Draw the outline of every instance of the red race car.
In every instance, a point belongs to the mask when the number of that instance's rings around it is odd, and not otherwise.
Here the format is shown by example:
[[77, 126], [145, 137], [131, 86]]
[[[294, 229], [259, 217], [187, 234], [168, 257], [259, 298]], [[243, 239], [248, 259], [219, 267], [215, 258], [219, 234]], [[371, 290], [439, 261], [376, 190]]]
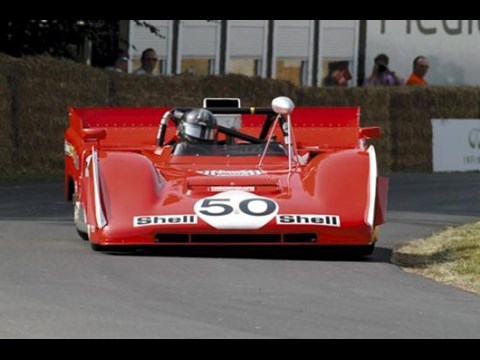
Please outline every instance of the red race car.
[[381, 137], [380, 128], [359, 128], [359, 108], [294, 108], [293, 102], [284, 96], [274, 100], [270, 108], [242, 108], [237, 99], [207, 99], [202, 108], [88, 109], [70, 108], [70, 125], [65, 137], [65, 173], [66, 197], [74, 202], [76, 228], [81, 237], [90, 241], [94, 250], [107, 250], [112, 247], [125, 246], [338, 246], [356, 250], [360, 254], [372, 253], [377, 238], [378, 228], [385, 220], [388, 187], [388, 179], [378, 176], [376, 155], [373, 146], [367, 145], [368, 140]]

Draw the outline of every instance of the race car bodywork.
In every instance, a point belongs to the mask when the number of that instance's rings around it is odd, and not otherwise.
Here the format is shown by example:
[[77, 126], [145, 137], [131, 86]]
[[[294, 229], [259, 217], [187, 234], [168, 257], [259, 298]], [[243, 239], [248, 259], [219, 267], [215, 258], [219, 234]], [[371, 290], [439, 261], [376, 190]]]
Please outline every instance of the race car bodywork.
[[377, 239], [377, 229], [385, 222], [388, 180], [378, 176], [375, 149], [366, 142], [380, 136], [380, 128], [359, 128], [360, 110], [356, 108], [295, 108], [288, 98], [277, 98], [270, 108], [210, 108], [228, 127], [219, 126], [219, 141], [212, 145], [180, 144], [176, 135], [180, 117], [187, 109], [154, 108], [142, 109], [70, 109], [70, 125], [65, 138], [65, 172], [66, 198], [74, 201], [76, 227], [80, 235], [91, 242], [94, 249], [101, 250], [114, 246], [347, 246], [365, 252], [371, 252]]

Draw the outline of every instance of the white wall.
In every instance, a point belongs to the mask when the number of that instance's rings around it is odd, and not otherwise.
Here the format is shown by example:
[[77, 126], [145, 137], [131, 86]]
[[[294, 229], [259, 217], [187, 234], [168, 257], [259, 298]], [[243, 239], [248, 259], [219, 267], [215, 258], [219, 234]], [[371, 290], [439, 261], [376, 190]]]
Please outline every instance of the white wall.
[[276, 32], [275, 36], [276, 52], [277, 57], [282, 58], [292, 58], [309, 59], [311, 52], [312, 46], [311, 42], [313, 37], [313, 20], [276, 20]]
[[261, 58], [264, 56], [266, 43], [267, 29], [267, 20], [229, 20], [229, 51], [231, 56], [246, 57], [252, 57]]
[[182, 20], [181, 35], [181, 51], [183, 56], [192, 57], [202, 57], [215, 58], [216, 56], [220, 41], [220, 24], [215, 22], [208, 22], [205, 20]]
[[321, 20], [322, 51], [323, 57], [326, 58], [351, 58], [356, 57], [357, 42], [358, 36], [357, 37], [358, 20]]
[[480, 74], [478, 62], [480, 55], [480, 20], [368, 20], [367, 55], [367, 65], [366, 72], [368, 77], [372, 71], [374, 57], [380, 53], [387, 53], [391, 59], [391, 69], [406, 79], [411, 74], [413, 59], [421, 54], [429, 58], [431, 67], [427, 80], [433, 85], [480, 85]]
[[158, 28], [163, 37], [159, 37], [146, 28], [141, 26], [137, 26], [132, 20], [130, 24], [131, 33], [130, 40], [131, 50], [130, 54], [133, 59], [140, 59], [142, 52], [149, 47], [155, 49], [161, 58], [167, 59], [169, 54], [171, 37], [170, 34], [170, 24], [171, 20], [141, 20], [149, 23]]
[[435, 172], [477, 171], [480, 171], [480, 120], [463, 120], [451, 119], [449, 120], [432, 120], [433, 134], [433, 167]]
[[[275, 42], [273, 68], [273, 74], [277, 73], [275, 69], [277, 59], [293, 59], [306, 60], [308, 65], [308, 82], [312, 81], [313, 57], [313, 44], [314, 20], [276, 20], [275, 25]], [[347, 60], [351, 62], [351, 71], [355, 78], [358, 50], [358, 20], [321, 20], [320, 41], [320, 73], [324, 61]], [[227, 70], [230, 58], [253, 58], [262, 60], [262, 74], [266, 77], [266, 65], [268, 20], [229, 20], [227, 55]], [[209, 22], [205, 20], [182, 20], [180, 28], [179, 51], [181, 57], [196, 58], [208, 58], [215, 59], [215, 69], [218, 74], [219, 66], [220, 24]], [[151, 33], [147, 29], [137, 26], [131, 20], [131, 28], [130, 41], [136, 50], [131, 50], [130, 54], [133, 59], [139, 58], [142, 51], [147, 48], [152, 47], [158, 52], [160, 57], [165, 59], [170, 70], [171, 61], [173, 20], [145, 20], [159, 29], [164, 38], [160, 38]]]

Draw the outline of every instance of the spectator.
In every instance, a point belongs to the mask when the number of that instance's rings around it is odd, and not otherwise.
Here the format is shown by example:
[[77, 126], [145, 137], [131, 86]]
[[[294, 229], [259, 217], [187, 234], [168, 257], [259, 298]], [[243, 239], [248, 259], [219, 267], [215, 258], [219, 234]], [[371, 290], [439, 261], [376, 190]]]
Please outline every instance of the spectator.
[[347, 61], [337, 61], [329, 63], [329, 72], [326, 78], [324, 78], [323, 85], [326, 86], [341, 86], [345, 87], [348, 86], [348, 82], [353, 78], [348, 68], [350, 63]]
[[117, 72], [122, 73], [128, 73], [128, 63], [129, 59], [127, 54], [123, 51], [119, 50], [112, 66], [109, 66], [105, 68], [105, 70]]
[[385, 54], [380, 54], [375, 58], [374, 63], [374, 68], [372, 74], [365, 82], [364, 86], [368, 87], [375, 86], [401, 86], [404, 84], [404, 80], [397, 76], [394, 72], [389, 69], [389, 57]]
[[134, 72], [134, 74], [139, 75], [146, 75], [157, 76], [159, 75], [156, 69], [157, 69], [158, 61], [158, 56], [155, 50], [151, 48], [145, 50], [142, 54], [141, 61], [142, 66]]
[[424, 86], [428, 85], [427, 80], [426, 82], [425, 77], [429, 70], [429, 63], [426, 57], [422, 56], [418, 56], [414, 61], [413, 66], [413, 72], [407, 82], [407, 86]]

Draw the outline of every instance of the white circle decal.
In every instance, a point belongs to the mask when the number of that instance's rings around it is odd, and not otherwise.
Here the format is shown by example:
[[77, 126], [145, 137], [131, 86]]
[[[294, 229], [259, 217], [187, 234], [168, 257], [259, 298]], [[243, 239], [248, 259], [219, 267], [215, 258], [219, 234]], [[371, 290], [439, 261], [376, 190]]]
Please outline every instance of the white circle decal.
[[254, 194], [241, 191], [229, 191], [198, 201], [194, 207], [195, 213], [204, 221], [213, 227], [220, 230], [257, 230], [262, 228], [275, 218], [279, 210], [278, 204], [274, 201], [270, 199], [258, 196]]

